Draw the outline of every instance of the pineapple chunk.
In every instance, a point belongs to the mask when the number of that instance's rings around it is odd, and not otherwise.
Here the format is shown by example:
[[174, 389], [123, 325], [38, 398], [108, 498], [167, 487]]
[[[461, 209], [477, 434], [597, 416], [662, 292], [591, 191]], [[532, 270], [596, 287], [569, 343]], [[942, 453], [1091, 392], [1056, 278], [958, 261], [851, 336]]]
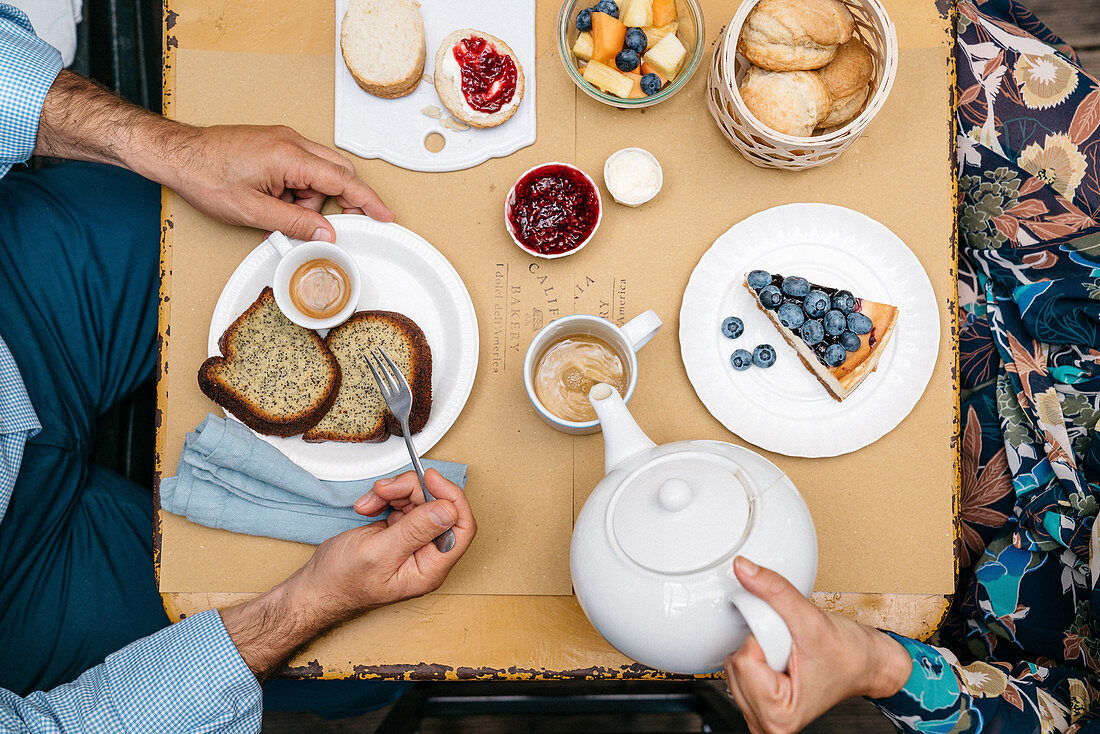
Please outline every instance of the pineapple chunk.
[[593, 38], [590, 32], [581, 32], [578, 36], [572, 50], [576, 58], [585, 61], [589, 61], [592, 57], [594, 46]]
[[677, 21], [673, 21], [663, 26], [652, 26], [643, 28], [647, 38], [647, 51], [659, 42], [666, 36], [677, 32], [679, 23]]
[[644, 61], [659, 74], [667, 79], [674, 79], [686, 55], [686, 49], [675, 34], [668, 34], [644, 55]]
[[627, 76], [599, 61], [590, 61], [584, 70], [583, 78], [594, 86], [610, 94], [623, 98], [628, 98], [633, 88], [633, 80]]
[[644, 27], [652, 24], [652, 0], [622, 0], [620, 15], [620, 19], [623, 24], [628, 27]]

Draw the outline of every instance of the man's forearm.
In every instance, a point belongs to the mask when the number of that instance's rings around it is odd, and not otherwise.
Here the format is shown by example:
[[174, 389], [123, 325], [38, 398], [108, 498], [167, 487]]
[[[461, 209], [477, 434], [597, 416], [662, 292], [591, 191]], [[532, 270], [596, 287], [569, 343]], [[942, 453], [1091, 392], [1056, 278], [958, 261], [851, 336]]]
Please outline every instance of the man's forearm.
[[324, 598], [316, 592], [303, 588], [300, 572], [282, 584], [254, 599], [220, 611], [224, 625], [245, 663], [261, 682], [269, 676], [298, 649], [320, 634], [353, 615], [351, 610], [326, 607]]
[[101, 86], [67, 70], [62, 70], [46, 95], [39, 124], [35, 152], [39, 155], [107, 163], [124, 167], [164, 184], [162, 173], [165, 160], [180, 148], [181, 141], [187, 137], [191, 128], [129, 103]]

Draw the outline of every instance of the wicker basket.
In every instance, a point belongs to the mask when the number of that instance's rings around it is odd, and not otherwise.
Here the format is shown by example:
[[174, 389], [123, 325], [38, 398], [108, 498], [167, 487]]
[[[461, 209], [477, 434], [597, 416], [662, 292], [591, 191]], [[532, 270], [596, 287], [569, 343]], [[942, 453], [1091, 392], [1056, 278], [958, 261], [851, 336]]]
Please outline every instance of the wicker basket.
[[748, 111], [738, 91], [739, 84], [751, 63], [737, 51], [737, 43], [746, 17], [759, 0], [745, 0], [738, 9], [715, 48], [708, 80], [708, 108], [724, 134], [746, 159], [758, 166], [791, 170], [800, 170], [817, 166], [835, 159], [857, 139], [884, 104], [895, 79], [898, 61], [897, 31], [879, 0], [840, 0], [850, 9], [855, 21], [855, 32], [871, 53], [874, 64], [872, 79], [873, 90], [859, 115], [841, 126], [826, 129], [810, 137], [797, 137], [780, 133], [764, 125]]

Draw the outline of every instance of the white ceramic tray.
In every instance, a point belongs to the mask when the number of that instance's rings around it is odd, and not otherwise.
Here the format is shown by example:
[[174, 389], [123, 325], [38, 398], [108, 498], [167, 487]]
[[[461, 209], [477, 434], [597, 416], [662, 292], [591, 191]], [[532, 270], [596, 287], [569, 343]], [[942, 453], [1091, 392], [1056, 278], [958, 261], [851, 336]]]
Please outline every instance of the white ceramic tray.
[[[930, 280], [913, 252], [886, 226], [851, 209], [823, 204], [792, 204], [766, 210], [745, 219], [724, 233], [700, 259], [688, 283], [679, 317], [681, 353], [689, 379], [708, 410], [731, 432], [766, 450], [799, 457], [827, 457], [851, 452], [873, 443], [901, 423], [922, 396], [936, 363], [940, 333], [939, 312]], [[800, 361], [794, 349], [787, 344], [741, 282], [752, 269], [807, 277], [813, 282], [850, 290], [858, 296], [898, 306], [898, 326], [876, 370], [843, 402], [835, 401]], [[761, 342], [775, 346], [778, 361], [771, 368], [734, 371], [728, 359], [738, 347], [751, 351]], [[739, 316], [745, 324], [744, 334], [735, 341], [725, 338], [719, 328], [726, 316]]]
[[[380, 309], [401, 312], [420, 325], [432, 350], [432, 411], [425, 428], [413, 438], [414, 449], [421, 455], [437, 443], [456, 420], [470, 393], [475, 376], [479, 348], [478, 329], [473, 304], [460, 276], [440, 252], [418, 235], [396, 224], [383, 224], [361, 215], [330, 215], [340, 245], [357, 261], [363, 276], [363, 286], [358, 309]], [[392, 437], [381, 443], [307, 443], [299, 436], [284, 438], [256, 434], [320, 479], [342, 481], [368, 478], [388, 473], [409, 463], [409, 456], [402, 438]], [[217, 343], [224, 330], [254, 301], [264, 287], [271, 284], [278, 257], [273, 247], [265, 240], [240, 263], [221, 293], [210, 324], [207, 353], [211, 356], [221, 354]]]
[[[470, 168], [494, 157], [503, 157], [534, 143], [536, 139], [535, 26], [535, 3], [510, 0], [420, 0], [426, 36], [425, 78], [413, 93], [395, 100], [372, 96], [358, 87], [343, 61], [340, 46], [340, 27], [349, 0], [335, 0], [335, 145], [364, 158], [380, 158], [400, 167], [417, 171], [443, 172]], [[423, 113], [424, 108], [435, 107], [450, 116], [442, 104], [430, 79], [434, 73], [435, 56], [442, 39], [459, 28], [471, 28], [484, 31], [505, 41], [519, 58], [525, 78], [525, 94], [519, 108], [510, 120], [495, 128], [454, 131]], [[446, 143], [440, 152], [432, 152], [425, 147], [425, 142], [432, 133], [440, 134]]]

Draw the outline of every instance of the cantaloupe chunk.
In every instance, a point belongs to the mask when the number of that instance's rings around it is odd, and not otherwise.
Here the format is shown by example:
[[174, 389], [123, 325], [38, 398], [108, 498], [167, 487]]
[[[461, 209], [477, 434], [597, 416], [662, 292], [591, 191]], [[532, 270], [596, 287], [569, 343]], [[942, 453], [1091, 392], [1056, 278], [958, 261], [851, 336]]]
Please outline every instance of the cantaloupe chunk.
[[652, 5], [652, 19], [651, 24], [654, 26], [663, 26], [677, 19], [677, 14], [675, 0], [653, 0]]
[[641, 89], [640, 82], [642, 75], [636, 71], [631, 72], [626, 72], [625, 75], [633, 81], [633, 86], [628, 96], [631, 99], [643, 98], [647, 96]]
[[591, 14], [593, 43], [592, 60], [606, 63], [614, 58], [623, 48], [627, 28], [619, 20], [601, 12]]
[[667, 83], [668, 79], [655, 69], [647, 62], [643, 61], [640, 66], [640, 71], [641, 75], [652, 73], [655, 73], [661, 80], [662, 86]]

